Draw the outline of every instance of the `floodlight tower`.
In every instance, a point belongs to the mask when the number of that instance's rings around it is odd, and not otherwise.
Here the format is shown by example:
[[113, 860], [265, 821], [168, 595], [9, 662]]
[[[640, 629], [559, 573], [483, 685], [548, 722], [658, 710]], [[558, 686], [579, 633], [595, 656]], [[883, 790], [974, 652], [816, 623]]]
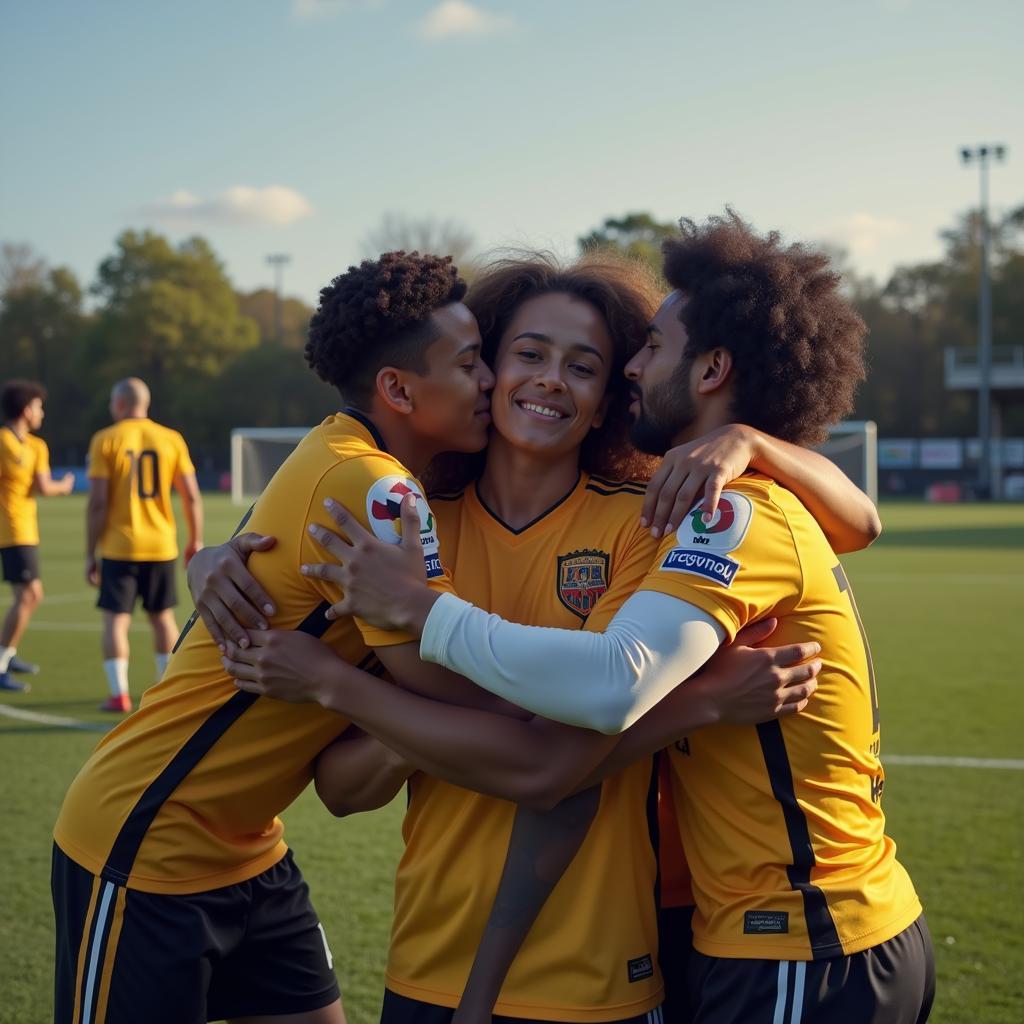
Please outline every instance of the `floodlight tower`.
[[275, 284], [274, 289], [274, 321], [275, 339], [280, 345], [283, 339], [282, 324], [282, 285], [283, 269], [290, 261], [291, 257], [286, 253], [269, 254], [266, 258], [266, 262], [274, 267]]
[[961, 147], [960, 154], [964, 164], [977, 163], [980, 169], [980, 216], [981, 250], [979, 292], [978, 340], [979, 375], [978, 412], [981, 449], [978, 485], [979, 496], [988, 499], [1000, 490], [1000, 480], [993, 489], [992, 473], [991, 402], [992, 342], [991, 303], [991, 287], [989, 271], [988, 170], [990, 160], [1003, 161], [1008, 148], [1002, 144]]

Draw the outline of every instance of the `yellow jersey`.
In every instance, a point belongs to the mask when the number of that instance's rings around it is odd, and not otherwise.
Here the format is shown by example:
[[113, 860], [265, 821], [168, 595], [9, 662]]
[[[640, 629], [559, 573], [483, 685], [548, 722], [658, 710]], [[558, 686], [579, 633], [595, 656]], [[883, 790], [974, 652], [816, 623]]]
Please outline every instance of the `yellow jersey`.
[[36, 477], [40, 474], [48, 474], [50, 470], [48, 446], [42, 439], [30, 433], [22, 439], [8, 426], [4, 425], [0, 430], [0, 547], [15, 546], [34, 546], [39, 544], [37, 506], [34, 494]]
[[[289, 704], [239, 691], [222, 669], [220, 652], [202, 622], [194, 614], [183, 632], [163, 679], [145, 693], [139, 709], [103, 738], [70, 787], [55, 828], [55, 841], [69, 857], [89, 871], [128, 887], [153, 893], [191, 893], [238, 883], [261, 873], [284, 856], [283, 826], [278, 816], [311, 781], [315, 756], [348, 726], [347, 720], [314, 704]], [[272, 550], [251, 555], [250, 570], [276, 602], [273, 628], [298, 629], [320, 636], [346, 661], [374, 671], [378, 666], [370, 648], [407, 642], [408, 635], [384, 632], [349, 617], [330, 623], [323, 611], [340, 596], [335, 586], [299, 573], [300, 564], [323, 560], [307, 529], [310, 522], [333, 527], [322, 502], [330, 496], [344, 503], [379, 537], [396, 541], [400, 496], [421, 489], [402, 464], [386, 452], [370, 423], [336, 414], [310, 432], [280, 468], [241, 525], [278, 539]], [[449, 578], [440, 566], [432, 518], [425, 500], [420, 502], [424, 556], [433, 587], [450, 591]]]
[[95, 434], [90, 443], [88, 459], [88, 477], [109, 480], [107, 518], [99, 543], [100, 555], [105, 558], [132, 561], [166, 561], [175, 559], [178, 553], [177, 536], [171, 497], [173, 482], [180, 475], [194, 474], [195, 470], [182, 435], [147, 418], [125, 418]]
[[[500, 1016], [576, 1022], [620, 1020], [644, 1013], [661, 1003], [663, 990], [657, 967], [656, 858], [652, 844], [651, 815], [656, 815], [656, 787], [649, 758], [604, 781], [599, 809], [580, 850], [547, 901], [511, 967], [494, 1012]], [[608, 482], [583, 475], [563, 501], [522, 530], [508, 528], [484, 505], [475, 486], [456, 496], [434, 496], [442, 545], [460, 596], [503, 617], [528, 624], [582, 629], [596, 603], [621, 605], [647, 573], [658, 546], [639, 525], [643, 485]], [[386, 976], [387, 987], [400, 995], [437, 1005], [456, 1007], [489, 915], [502, 872], [516, 805], [418, 774], [411, 781], [403, 831], [406, 847], [397, 873], [394, 923]]]
[[845, 573], [814, 519], [795, 496], [769, 479], [752, 473], [728, 486], [712, 523], [704, 525], [696, 509], [663, 543], [650, 574], [639, 588], [675, 596], [704, 610], [732, 637], [745, 625], [770, 615], [780, 619], [771, 644], [817, 641], [822, 647], [819, 687], [804, 713], [755, 726], [714, 725], [681, 739], [669, 750], [677, 786], [675, 802], [695, 893], [694, 944], [705, 955], [720, 957], [812, 960], [851, 954], [886, 941], [910, 925], [922, 913], [918, 897], [888, 838], [881, 803], [884, 774], [879, 758], [879, 710], [874, 674], [864, 632]]

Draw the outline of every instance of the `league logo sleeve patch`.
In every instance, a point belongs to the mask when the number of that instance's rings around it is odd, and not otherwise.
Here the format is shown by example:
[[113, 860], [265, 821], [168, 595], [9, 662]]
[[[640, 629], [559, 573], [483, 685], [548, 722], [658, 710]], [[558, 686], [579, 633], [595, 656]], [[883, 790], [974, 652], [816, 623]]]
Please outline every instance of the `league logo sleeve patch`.
[[741, 566], [739, 562], [726, 556], [741, 545], [746, 536], [753, 514], [753, 507], [747, 495], [726, 490], [721, 496], [715, 515], [710, 523], [704, 524], [699, 506], [690, 512], [676, 533], [677, 546], [668, 551], [660, 567], [664, 571], [685, 573], [702, 576], [728, 589]]
[[597, 600], [607, 590], [609, 579], [609, 554], [602, 551], [586, 549], [557, 556], [558, 590], [559, 601], [571, 612], [583, 618], [588, 617]]
[[401, 541], [400, 505], [405, 496], [413, 492], [417, 497], [417, 509], [420, 520], [420, 540], [423, 550], [427, 578], [441, 577], [444, 572], [439, 555], [439, 543], [435, 527], [435, 521], [426, 498], [415, 481], [407, 477], [394, 475], [377, 479], [366, 494], [366, 513], [370, 527], [375, 536], [386, 543], [397, 544]]

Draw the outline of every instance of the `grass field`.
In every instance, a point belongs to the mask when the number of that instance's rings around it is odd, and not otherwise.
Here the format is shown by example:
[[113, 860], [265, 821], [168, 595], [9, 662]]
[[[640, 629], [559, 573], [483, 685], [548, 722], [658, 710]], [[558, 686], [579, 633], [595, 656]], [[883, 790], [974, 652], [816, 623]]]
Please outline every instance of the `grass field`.
[[[1019, 1024], [1024, 1018], [1024, 823], [1024, 671], [1018, 645], [1024, 625], [1024, 507], [883, 505], [884, 536], [870, 551], [844, 558], [872, 643], [882, 703], [882, 755], [900, 755], [888, 765], [885, 801], [891, 833], [926, 905], [939, 970], [936, 1024]], [[95, 709], [107, 691], [99, 655], [98, 614], [81, 576], [84, 501], [75, 497], [42, 501], [43, 577], [48, 596], [20, 651], [45, 667], [28, 696], [2, 695], [0, 711], [22, 709], [78, 722], [78, 728], [0, 716], [0, 743], [7, 878], [0, 907], [0, 1023], [37, 1024], [51, 1019], [52, 924], [48, 889], [50, 829], [67, 784], [109, 721]], [[391, 876], [400, 851], [400, 803], [374, 814], [336, 821], [307, 793], [285, 813], [287, 833], [310, 884], [331, 943], [351, 1024], [377, 1020], [391, 904]], [[136, 697], [150, 683], [154, 670], [147, 631], [140, 620], [132, 632], [131, 683]], [[240, 514], [221, 497], [207, 498], [207, 539], [215, 542], [228, 536]], [[1016, 767], [908, 763], [902, 759], [924, 755], [1017, 761]]]

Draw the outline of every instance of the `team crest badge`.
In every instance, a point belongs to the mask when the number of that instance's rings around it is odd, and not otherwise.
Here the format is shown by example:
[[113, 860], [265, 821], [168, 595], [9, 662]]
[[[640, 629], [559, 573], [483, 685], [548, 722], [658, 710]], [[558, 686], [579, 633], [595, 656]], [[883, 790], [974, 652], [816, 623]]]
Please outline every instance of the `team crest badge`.
[[377, 538], [387, 543], [398, 544], [401, 539], [401, 521], [400, 516], [401, 502], [407, 494], [414, 493], [417, 497], [417, 509], [420, 520], [420, 540], [423, 550], [427, 578], [434, 578], [444, 573], [439, 556], [439, 546], [434, 517], [422, 492], [414, 480], [399, 476], [388, 476], [375, 481], [367, 493], [366, 502], [366, 512], [371, 530]]
[[567, 609], [582, 618], [587, 618], [599, 597], [607, 590], [609, 578], [609, 555], [601, 551], [585, 549], [558, 556], [557, 561], [558, 583], [558, 595], [561, 602]]

